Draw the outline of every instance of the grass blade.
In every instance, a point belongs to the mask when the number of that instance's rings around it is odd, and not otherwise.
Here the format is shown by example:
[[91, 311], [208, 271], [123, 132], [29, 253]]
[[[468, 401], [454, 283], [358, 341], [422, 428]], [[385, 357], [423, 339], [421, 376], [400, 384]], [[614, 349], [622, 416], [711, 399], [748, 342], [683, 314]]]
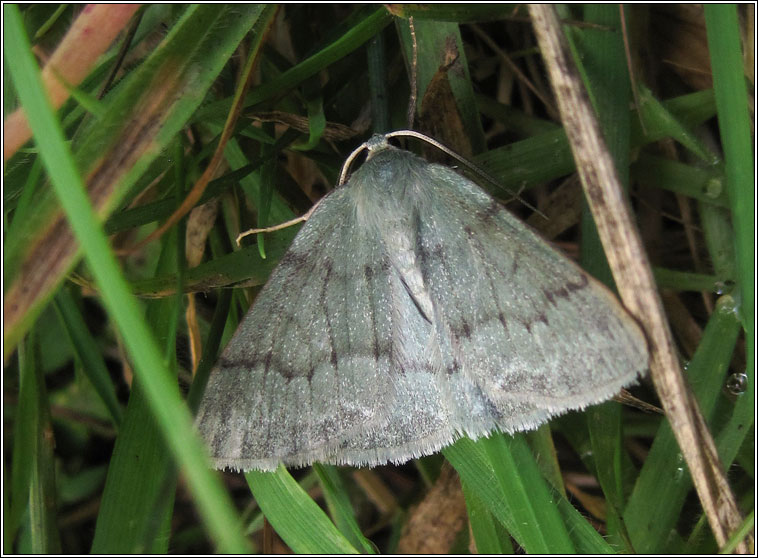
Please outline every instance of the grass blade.
[[735, 233], [739, 282], [742, 299], [740, 311], [745, 332], [747, 372], [751, 387], [754, 379], [755, 347], [755, 224], [754, 206], [755, 202], [754, 151], [750, 131], [750, 119], [740, 40], [740, 31], [736, 5], [705, 5], [706, 27], [713, 74], [719, 125], [724, 152], [726, 179], [729, 189]]
[[274, 473], [268, 473], [253, 471], [247, 472], [245, 476], [258, 504], [271, 524], [284, 541], [295, 553], [324, 554], [355, 554], [359, 551], [342, 535], [319, 507], [297, 483], [285, 468], [280, 466]]
[[469, 489], [466, 483], [462, 482], [462, 487], [465, 497], [471, 531], [476, 545], [476, 549], [479, 554], [514, 554], [514, 549], [507, 532], [498, 520], [493, 515], [473, 490]]
[[117, 399], [115, 390], [104, 361], [95, 341], [89, 332], [78, 308], [69, 290], [65, 288], [60, 290], [55, 299], [55, 306], [59, 316], [68, 334], [74, 351], [82, 364], [85, 374], [97, 391], [110, 415], [114, 425], [118, 427], [122, 418], [122, 413], [120, 405]]
[[316, 463], [312, 466], [319, 479], [329, 511], [337, 527], [356, 549], [360, 549], [362, 553], [374, 554], [376, 550], [372, 543], [364, 537], [358, 525], [347, 493], [340, 477], [339, 471], [336, 467]]

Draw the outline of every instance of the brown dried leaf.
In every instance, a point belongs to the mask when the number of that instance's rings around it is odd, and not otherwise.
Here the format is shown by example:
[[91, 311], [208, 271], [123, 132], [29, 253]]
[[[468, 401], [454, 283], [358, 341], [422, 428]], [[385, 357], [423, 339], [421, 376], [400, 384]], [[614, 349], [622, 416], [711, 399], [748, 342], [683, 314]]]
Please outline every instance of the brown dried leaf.
[[606, 502], [604, 498], [584, 492], [568, 475], [564, 480], [565, 485], [568, 492], [581, 503], [582, 506], [594, 517], [602, 521], [606, 521]]
[[[455, 41], [450, 36], [445, 44], [444, 63], [439, 68], [428, 85], [421, 103], [419, 114], [419, 122], [420, 128], [423, 132], [439, 141], [467, 159], [472, 159], [472, 148], [461, 117], [448, 77], [448, 73], [458, 62], [459, 55]], [[445, 155], [435, 148], [424, 147], [424, 157], [430, 161], [444, 162]]]
[[534, 213], [525, 221], [531, 226], [539, 230], [542, 236], [548, 239], [554, 239], [569, 228], [578, 223], [581, 216], [581, 188], [578, 178], [575, 174], [563, 183], [546, 197], [545, 202], [540, 204], [541, 213]]
[[411, 554], [437, 554], [448, 553], [458, 534], [466, 526], [467, 518], [465, 501], [457, 473], [449, 464], [445, 463], [436, 482], [424, 498], [411, 512], [398, 544], [397, 552]]
[[195, 267], [201, 262], [203, 257], [207, 238], [214, 225], [218, 213], [219, 201], [217, 197], [204, 204], [196, 207], [191, 211], [187, 221], [186, 232], [186, 256], [189, 267]]

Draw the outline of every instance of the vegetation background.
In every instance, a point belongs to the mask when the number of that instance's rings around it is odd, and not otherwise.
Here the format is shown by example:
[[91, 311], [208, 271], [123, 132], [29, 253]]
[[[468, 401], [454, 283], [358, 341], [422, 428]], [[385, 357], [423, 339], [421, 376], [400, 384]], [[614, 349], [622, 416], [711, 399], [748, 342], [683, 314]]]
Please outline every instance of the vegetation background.
[[[712, 553], [718, 550], [671, 431], [662, 415], [611, 402], [560, 417], [532, 433], [459, 441], [441, 453], [405, 464], [364, 470], [319, 465], [301, 470], [240, 474], [211, 472], [190, 423], [210, 368], [297, 228], [233, 242], [240, 230], [283, 222], [306, 211], [335, 184], [343, 158], [373, 131], [406, 128], [414, 43], [407, 18], [413, 16], [417, 51], [417, 127], [471, 158], [498, 179], [502, 189], [482, 184], [504, 201], [517, 195], [545, 214], [545, 220], [516, 199], [508, 206], [597, 276], [612, 284], [581, 190], [526, 11], [518, 5], [145, 5], [128, 12], [114, 6], [4, 5], [4, 290], [3, 552], [82, 553], [251, 551], [346, 552]], [[754, 483], [754, 6], [637, 5], [576, 5], [556, 6], [631, 200], [691, 386], [707, 419], [745, 520], [732, 545], [753, 529]], [[52, 111], [36, 69], [47, 62], [43, 82], [58, 84]], [[658, 403], [650, 382], [644, 380], [633, 395], [653, 405]], [[22, 104], [35, 139], [14, 112]]]

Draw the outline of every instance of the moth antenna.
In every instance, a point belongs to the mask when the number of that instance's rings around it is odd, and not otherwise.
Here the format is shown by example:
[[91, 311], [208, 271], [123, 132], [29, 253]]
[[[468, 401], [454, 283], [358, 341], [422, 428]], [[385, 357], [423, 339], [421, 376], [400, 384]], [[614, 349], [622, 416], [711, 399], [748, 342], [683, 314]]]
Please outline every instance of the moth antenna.
[[319, 199], [305, 214], [280, 224], [264, 228], [256, 228], [250, 229], [239, 234], [236, 239], [237, 246], [240, 246], [241, 239], [252, 234], [273, 232], [279, 230], [307, 221], [321, 202]]
[[[392, 132], [386, 133], [384, 138], [397, 137], [412, 137], [424, 141], [440, 150], [468, 168], [498, 188], [502, 188], [501, 183], [481, 167], [461, 156], [451, 149], [434, 139], [419, 132], [411, 130], [399, 130]], [[538, 209], [517, 195], [516, 197], [525, 205], [530, 209], [544, 218], [547, 219], [546, 215]]]
[[369, 149], [368, 142], [364, 142], [349, 155], [343, 164], [340, 174], [339, 180], [337, 186], [340, 186], [344, 184], [346, 180], [346, 177], [353, 160], [365, 149]]
[[[297, 224], [306, 221], [320, 204], [322, 200], [319, 200], [303, 215], [280, 224], [264, 228], [256, 228], [250, 229], [239, 234], [236, 239], [238, 247], [242, 238], [252, 234], [272, 232], [286, 228]], [[349, 155], [343, 164], [337, 186], [342, 186], [345, 182], [346, 176], [353, 161], [364, 149], [370, 149], [369, 142], [364, 142]]]

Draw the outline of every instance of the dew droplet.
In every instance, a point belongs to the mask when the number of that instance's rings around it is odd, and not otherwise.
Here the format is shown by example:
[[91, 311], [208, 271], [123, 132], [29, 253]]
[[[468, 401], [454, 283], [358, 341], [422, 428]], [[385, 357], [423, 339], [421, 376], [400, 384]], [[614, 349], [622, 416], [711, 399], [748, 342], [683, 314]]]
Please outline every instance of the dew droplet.
[[722, 295], [730, 293], [733, 289], [735, 285], [734, 281], [730, 280], [725, 280], [723, 281], [718, 281], [714, 283], [714, 290], [717, 295]]
[[722, 193], [724, 189], [724, 183], [722, 178], [716, 177], [712, 177], [705, 182], [702, 189], [703, 194], [707, 197], [714, 199], [719, 197]]
[[743, 372], [731, 374], [727, 379], [725, 385], [727, 390], [732, 394], [738, 396], [743, 394], [746, 392], [748, 385], [748, 376]]
[[731, 293], [720, 296], [717, 302], [717, 308], [719, 312], [732, 314], [739, 320], [741, 319], [740, 314], [740, 306], [738, 297]]
[[685, 468], [682, 466], [680, 466], [675, 469], [674, 476], [674, 480], [679, 482], [682, 478], [684, 474]]

